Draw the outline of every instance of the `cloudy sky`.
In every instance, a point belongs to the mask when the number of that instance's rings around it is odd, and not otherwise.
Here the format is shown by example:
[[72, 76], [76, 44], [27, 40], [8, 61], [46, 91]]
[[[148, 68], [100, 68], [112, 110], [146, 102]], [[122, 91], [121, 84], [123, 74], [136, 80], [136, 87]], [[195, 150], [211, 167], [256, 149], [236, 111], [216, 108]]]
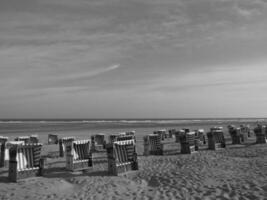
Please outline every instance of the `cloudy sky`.
[[267, 117], [267, 0], [74, 0], [0, 0], [0, 118], [141, 118], [234, 117]]

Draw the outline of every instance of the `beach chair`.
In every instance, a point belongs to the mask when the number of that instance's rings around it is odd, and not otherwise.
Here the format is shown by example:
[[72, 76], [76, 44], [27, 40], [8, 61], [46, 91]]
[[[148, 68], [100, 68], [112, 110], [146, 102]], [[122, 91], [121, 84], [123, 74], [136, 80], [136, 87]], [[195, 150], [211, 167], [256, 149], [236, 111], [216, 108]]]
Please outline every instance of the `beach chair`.
[[256, 137], [256, 143], [259, 144], [263, 144], [267, 143], [267, 138], [266, 134], [267, 134], [266, 130], [266, 126], [262, 125], [256, 125], [258, 126], [254, 128], [254, 132]]
[[167, 131], [164, 129], [161, 130], [155, 131], [154, 130], [153, 134], [157, 134], [161, 136], [161, 140], [165, 140], [163, 139], [167, 138]]
[[105, 134], [96, 134], [92, 136], [91, 137], [92, 147], [92, 151], [101, 151], [105, 149], [106, 142], [105, 139]]
[[212, 150], [216, 150], [221, 149], [226, 147], [226, 143], [225, 141], [224, 134], [221, 127], [214, 127], [216, 128], [212, 128], [211, 127], [210, 132], [207, 133], [208, 141], [208, 149]]
[[144, 137], [144, 154], [145, 156], [152, 155], [163, 155], [163, 152], [164, 146], [161, 142], [162, 138], [161, 139], [161, 135], [155, 134], [150, 134]]
[[241, 132], [243, 133], [244, 137], [247, 137], [245, 138], [244, 138], [244, 142], [248, 137], [252, 137], [251, 136], [250, 126], [248, 125], [240, 125]]
[[242, 144], [247, 141], [247, 134], [246, 132], [242, 132], [242, 129], [241, 128], [237, 128], [232, 126], [227, 128], [229, 128], [229, 133], [231, 137], [232, 140], [232, 144]]
[[138, 170], [138, 163], [137, 156], [134, 139], [130, 139], [132, 140], [116, 141], [107, 145], [108, 166], [108, 170], [109, 174], [116, 175], [117, 175], [133, 170]]
[[65, 148], [66, 150], [65, 145], [67, 142], [73, 141], [77, 138], [74, 137], [62, 137], [64, 138], [60, 138], [59, 141], [59, 157], [64, 157], [65, 155]]
[[41, 155], [42, 144], [38, 143], [34, 143], [30, 144], [12, 144], [9, 148], [9, 158], [10, 156], [9, 165], [9, 169], [8, 174], [9, 180], [13, 182], [17, 182], [17, 180], [34, 176], [42, 175], [43, 173], [43, 163], [40, 161]]
[[6, 154], [6, 144], [8, 140], [8, 137], [6, 137], [0, 136], [0, 168], [5, 166]]
[[172, 129], [168, 130], [168, 137], [171, 138], [175, 138], [176, 129]]
[[180, 135], [181, 152], [181, 154], [188, 154], [195, 153], [198, 149], [198, 145], [197, 141], [195, 137], [195, 132], [186, 132], [185, 130], [185, 133]]
[[58, 144], [59, 142], [58, 135], [52, 134], [48, 134], [48, 144]]
[[13, 140], [18, 141], [24, 141], [25, 144], [27, 144], [31, 143], [30, 136], [20, 136], [18, 137], [17, 137]]
[[31, 135], [30, 138], [30, 143], [39, 143], [39, 139], [38, 135]]
[[69, 140], [65, 143], [66, 151], [66, 169], [73, 171], [85, 170], [93, 167], [92, 161], [91, 142], [90, 140]]
[[206, 140], [205, 133], [204, 129], [197, 129], [199, 130], [195, 130], [195, 135], [197, 142], [197, 143], [202, 145], [206, 144]]

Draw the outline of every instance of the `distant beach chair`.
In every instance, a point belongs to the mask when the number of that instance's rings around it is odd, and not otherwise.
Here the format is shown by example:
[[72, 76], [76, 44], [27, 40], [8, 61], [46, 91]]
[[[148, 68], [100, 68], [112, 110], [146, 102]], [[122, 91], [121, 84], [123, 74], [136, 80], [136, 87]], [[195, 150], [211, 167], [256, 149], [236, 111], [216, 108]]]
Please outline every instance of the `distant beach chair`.
[[73, 141], [77, 138], [74, 137], [62, 137], [64, 138], [60, 138], [59, 141], [59, 157], [64, 157], [65, 155], [65, 148], [66, 150], [65, 145], [67, 142]]
[[6, 137], [0, 136], [0, 168], [5, 166], [6, 154], [6, 144], [8, 140], [8, 137]]
[[105, 134], [96, 134], [91, 136], [92, 147], [92, 151], [101, 151], [105, 149], [106, 142], [105, 139]]
[[168, 130], [168, 137], [171, 138], [175, 138], [176, 129], [172, 129]]
[[245, 132], [240, 128], [239, 127], [237, 128], [234, 126], [228, 126], [229, 133], [231, 137], [232, 141], [232, 144], [242, 144], [247, 141], [247, 136], [248, 138], [247, 132]]
[[26, 144], [32, 143], [31, 142], [30, 136], [21, 136], [17, 137], [13, 140], [18, 141], [24, 141], [25, 145]]
[[88, 169], [93, 167], [92, 161], [91, 142], [90, 140], [69, 140], [65, 142], [66, 152], [66, 169], [73, 171], [84, 170]]
[[210, 132], [207, 133], [208, 141], [208, 149], [213, 150], [222, 149], [220, 148], [225, 148], [226, 146], [224, 135], [224, 134], [221, 127], [215, 127], [210, 129]]
[[199, 130], [195, 130], [195, 136], [198, 143], [204, 145], [202, 144], [206, 144], [206, 140], [205, 133], [204, 129], [197, 129]]
[[10, 181], [17, 182], [17, 180], [34, 176], [42, 175], [43, 173], [43, 162], [41, 162], [41, 154], [42, 144], [38, 143], [34, 143], [30, 144], [10, 144], [9, 151], [10, 160], [9, 161], [9, 171], [8, 176]]
[[48, 134], [48, 144], [58, 144], [59, 141], [58, 136], [59, 135], [52, 134]]
[[196, 152], [198, 149], [198, 145], [197, 141], [195, 137], [195, 132], [185, 132], [185, 133], [180, 135], [181, 152], [181, 154], [190, 154]]
[[161, 136], [161, 140], [165, 140], [163, 139], [167, 138], [167, 130], [165, 129], [161, 129], [163, 130], [154, 131], [153, 134], [157, 134]]
[[250, 126], [248, 125], [240, 125], [241, 131], [244, 135], [246, 138], [251, 137], [251, 135]]
[[108, 165], [108, 172], [113, 175], [117, 175], [132, 170], [138, 170], [138, 163], [137, 156], [134, 139], [130, 139], [132, 140], [116, 141], [107, 145]]
[[30, 138], [30, 143], [39, 143], [39, 139], [38, 135], [31, 135]]
[[254, 128], [254, 132], [256, 137], [256, 143], [259, 144], [263, 144], [267, 143], [267, 133], [266, 126], [262, 125], [256, 125], [258, 126]]
[[161, 139], [161, 135], [157, 134], [150, 134], [146, 136], [144, 136], [144, 154], [145, 156], [152, 155], [163, 155], [164, 146], [161, 142], [162, 138]]

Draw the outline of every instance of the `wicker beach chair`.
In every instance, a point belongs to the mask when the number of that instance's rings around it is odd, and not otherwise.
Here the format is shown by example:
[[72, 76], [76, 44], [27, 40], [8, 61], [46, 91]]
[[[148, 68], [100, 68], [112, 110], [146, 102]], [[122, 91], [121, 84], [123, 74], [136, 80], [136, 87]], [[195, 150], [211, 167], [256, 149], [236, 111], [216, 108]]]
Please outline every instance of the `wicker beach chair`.
[[267, 143], [267, 135], [266, 135], [267, 133], [266, 126], [262, 125], [258, 125], [254, 128], [254, 132], [256, 137], [256, 143], [259, 144], [263, 144]]
[[196, 152], [198, 149], [198, 144], [195, 136], [195, 132], [185, 132], [185, 133], [180, 135], [181, 152], [181, 154], [190, 154]]
[[228, 129], [229, 129], [229, 133], [231, 137], [232, 140], [232, 144], [242, 144], [247, 141], [247, 132], [242, 131], [242, 129], [238, 127], [239, 128], [237, 128], [233, 126], [229, 126]]
[[109, 136], [109, 143], [111, 143], [111, 144], [115, 142], [116, 141], [121, 141], [134, 139], [136, 141], [135, 135], [131, 135], [133, 134], [129, 135], [129, 133], [127, 136], [126, 133], [121, 133], [119, 134], [114, 134]]
[[168, 130], [168, 137], [171, 138], [175, 138], [176, 129], [172, 129]]
[[58, 144], [59, 142], [58, 135], [52, 134], [48, 134], [48, 144]]
[[91, 142], [90, 140], [69, 140], [65, 143], [66, 151], [66, 169], [73, 171], [76, 171], [88, 169], [93, 167], [92, 161]]
[[221, 127], [215, 127], [210, 129], [210, 132], [207, 133], [208, 141], [208, 149], [212, 150], [216, 150], [221, 149], [226, 147], [226, 143], [225, 141], [224, 134]]
[[10, 144], [9, 151], [10, 160], [9, 161], [9, 171], [8, 176], [10, 181], [17, 182], [17, 180], [34, 176], [42, 175], [43, 171], [43, 164], [41, 161], [41, 154], [42, 144], [38, 143], [34, 143], [30, 144]]
[[105, 139], [105, 134], [96, 134], [92, 136], [91, 137], [92, 147], [92, 151], [101, 151], [105, 149], [106, 142]]
[[107, 145], [108, 166], [108, 172], [113, 175], [117, 175], [123, 173], [133, 170], [138, 170], [138, 163], [134, 139], [130, 139], [132, 140], [116, 141]]
[[5, 166], [6, 154], [6, 144], [8, 140], [8, 137], [6, 137], [0, 136], [0, 168]]
[[161, 142], [161, 135], [157, 134], [150, 134], [144, 137], [144, 154], [145, 156], [152, 155], [163, 155], [164, 146]]
[[66, 151], [65, 144], [68, 142], [73, 141], [77, 138], [73, 137], [62, 137], [64, 138], [60, 138], [59, 141], [59, 155], [60, 157], [64, 157], [65, 155], [65, 149]]

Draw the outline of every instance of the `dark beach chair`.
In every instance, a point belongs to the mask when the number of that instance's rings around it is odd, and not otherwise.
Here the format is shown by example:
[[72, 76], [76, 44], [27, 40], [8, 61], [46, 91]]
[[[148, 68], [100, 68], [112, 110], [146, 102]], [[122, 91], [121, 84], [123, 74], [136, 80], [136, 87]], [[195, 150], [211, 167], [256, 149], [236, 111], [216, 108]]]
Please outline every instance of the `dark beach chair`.
[[0, 136], [0, 168], [5, 166], [6, 154], [6, 144], [8, 140], [8, 137], [6, 137]]
[[216, 150], [221, 149], [226, 147], [226, 144], [223, 131], [222, 132], [222, 128], [218, 127], [218, 129], [216, 126], [215, 128], [211, 128], [210, 132], [207, 133], [208, 141], [208, 149], [212, 150]]
[[138, 170], [138, 163], [136, 150], [134, 138], [130, 140], [116, 141], [107, 145], [108, 165], [108, 172], [113, 175], [117, 175], [123, 173], [134, 170]]
[[65, 142], [66, 152], [66, 169], [73, 171], [85, 170], [93, 167], [92, 161], [91, 142], [90, 140], [69, 140]]
[[233, 126], [228, 126], [229, 132], [230, 135], [232, 140], [232, 144], [242, 144], [246, 142], [247, 140], [247, 133], [243, 131], [242, 130], [242, 129], [238, 127], [239, 128], [237, 128]]
[[180, 135], [181, 152], [181, 154], [190, 154], [196, 152], [198, 149], [198, 144], [195, 136], [195, 132], [185, 132], [185, 133]]
[[105, 134], [96, 134], [92, 136], [91, 137], [92, 147], [92, 151], [101, 151], [105, 149], [106, 142], [105, 139]]
[[58, 144], [59, 141], [58, 136], [59, 135], [53, 134], [48, 134], [48, 144]]
[[161, 142], [161, 135], [157, 134], [150, 134], [144, 137], [144, 154], [145, 156], [152, 155], [163, 155], [164, 146]]
[[8, 174], [9, 180], [13, 182], [17, 182], [17, 180], [34, 176], [42, 175], [43, 173], [43, 164], [41, 161], [41, 154], [42, 144], [38, 143], [32, 144], [34, 143], [30, 144], [11, 144], [10, 148], [9, 149], [9, 158], [10, 156], [9, 165], [9, 170]]
[[73, 137], [62, 137], [64, 138], [60, 138], [59, 141], [59, 155], [60, 157], [64, 157], [65, 155], [65, 148], [66, 150], [65, 145], [67, 142], [73, 141], [77, 138]]
[[161, 140], [165, 140], [163, 139], [167, 138], [168, 134], [167, 136], [167, 130], [163, 129], [162, 130], [154, 131], [153, 134], [157, 134], [161, 136]]
[[263, 144], [267, 143], [267, 133], [266, 126], [262, 125], [258, 125], [254, 128], [254, 132], [256, 137], [256, 143], [259, 144]]

